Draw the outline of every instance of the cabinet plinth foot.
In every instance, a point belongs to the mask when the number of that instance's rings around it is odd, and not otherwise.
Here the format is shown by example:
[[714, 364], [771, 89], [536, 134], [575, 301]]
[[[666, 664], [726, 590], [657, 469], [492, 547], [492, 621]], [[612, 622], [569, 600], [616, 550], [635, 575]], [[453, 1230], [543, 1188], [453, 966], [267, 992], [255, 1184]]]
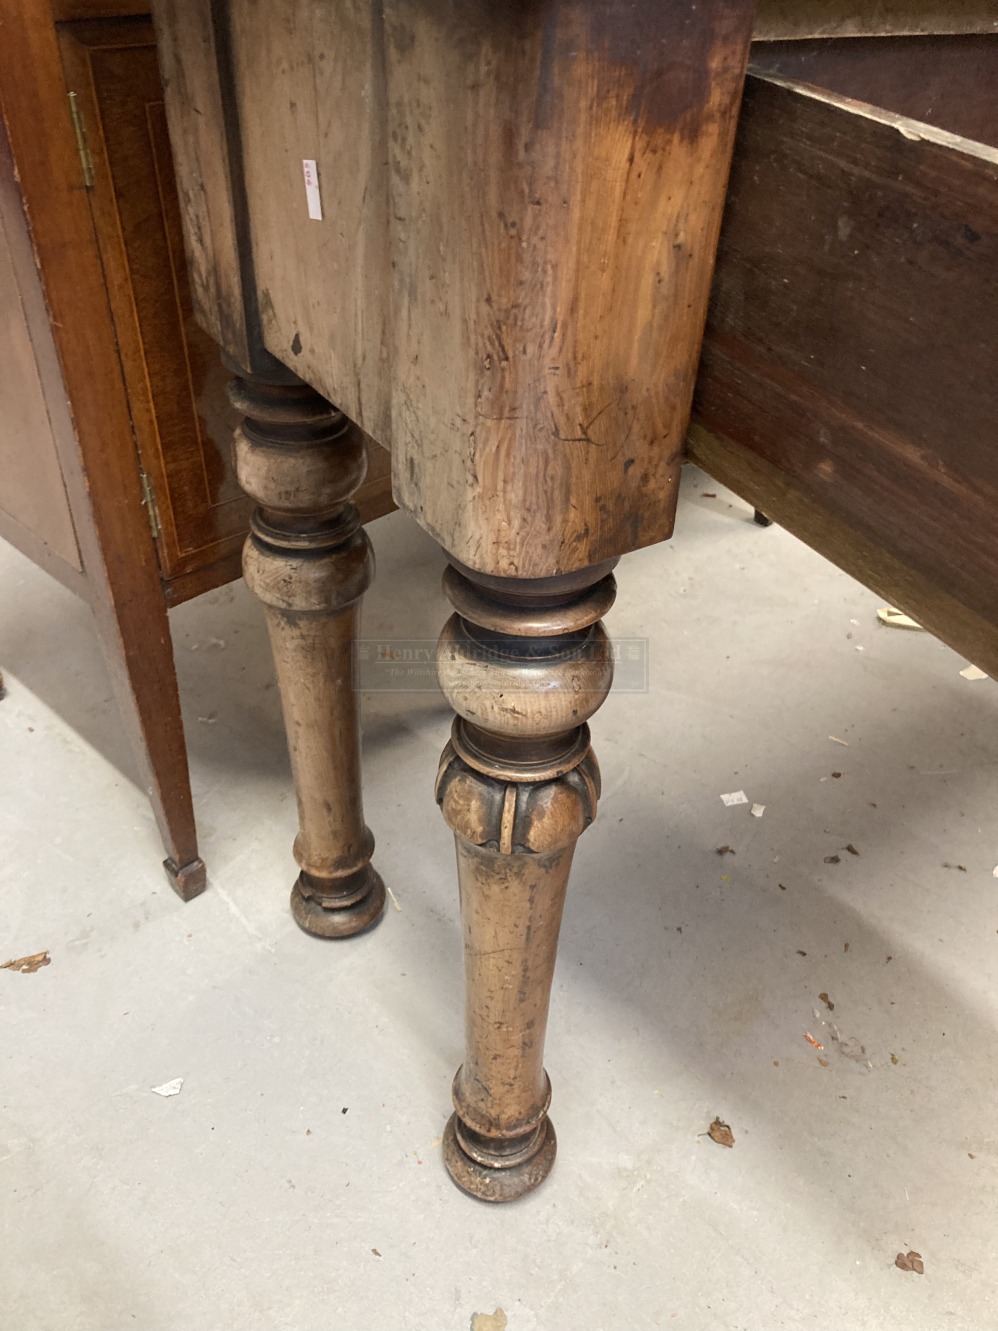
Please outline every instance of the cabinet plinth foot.
[[186, 902], [201, 894], [207, 886], [206, 866], [199, 857], [182, 866], [178, 866], [173, 859], [167, 859], [162, 863], [170, 884], [181, 899]]

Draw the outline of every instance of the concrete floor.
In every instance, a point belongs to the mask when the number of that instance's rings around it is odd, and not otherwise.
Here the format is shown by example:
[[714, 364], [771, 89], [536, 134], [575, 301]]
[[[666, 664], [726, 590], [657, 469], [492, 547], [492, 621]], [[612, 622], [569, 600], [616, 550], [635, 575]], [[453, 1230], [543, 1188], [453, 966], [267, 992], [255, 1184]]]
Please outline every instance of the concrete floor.
[[[998, 832], [995, 815], [998, 689], [960, 677], [964, 662], [929, 636], [878, 627], [876, 598], [695, 472], [688, 471], [677, 539], [623, 560], [611, 633], [649, 639], [650, 690], [613, 694], [592, 725], [606, 785], [597, 823], [580, 842], [564, 926], [547, 1049], [561, 1154], [547, 1186], [515, 1207], [492, 1209], [462, 1197], [444, 1177], [438, 1144], [461, 1051], [461, 957], [450, 839], [430, 793], [449, 715], [433, 692], [365, 696], [366, 813], [379, 841], [376, 861], [400, 904], [370, 936], [326, 945], [299, 933], [287, 911], [295, 812], [269, 655], [258, 608], [240, 584], [197, 600], [172, 615], [209, 892], [184, 907], [164, 883], [155, 826], [131, 771], [87, 609], [7, 547], [0, 548], [0, 656], [10, 694], [0, 706], [0, 864], [3, 959], [49, 948], [52, 964], [32, 976], [0, 971], [0, 1323], [24, 1331], [285, 1331], [466, 1331], [478, 1319], [476, 1331], [569, 1331], [984, 1328], [998, 1325], [994, 1255], [998, 1200]], [[365, 634], [434, 637], [444, 617], [438, 551], [408, 520], [397, 514], [372, 526], [380, 573], [365, 610]], [[760, 820], [718, 798], [737, 789], [766, 808]], [[716, 1115], [733, 1127], [733, 1150], [703, 1135]], [[896, 1269], [897, 1252], [921, 1252], [924, 1276]], [[163, 1099], [149, 1089], [179, 1076], [183, 1092]]]

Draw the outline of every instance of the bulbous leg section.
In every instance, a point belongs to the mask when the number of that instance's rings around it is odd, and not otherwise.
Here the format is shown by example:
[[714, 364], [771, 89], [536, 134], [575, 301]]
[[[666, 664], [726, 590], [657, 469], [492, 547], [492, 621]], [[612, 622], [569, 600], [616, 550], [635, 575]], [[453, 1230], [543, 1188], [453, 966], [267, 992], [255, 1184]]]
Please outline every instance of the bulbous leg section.
[[441, 633], [437, 665], [443, 691], [458, 714], [440, 762], [436, 798], [455, 837], [464, 942], [466, 1055], [453, 1086], [454, 1113], [444, 1133], [444, 1160], [451, 1177], [465, 1192], [486, 1201], [511, 1201], [534, 1190], [553, 1167], [557, 1142], [548, 1115], [551, 1087], [543, 1065], [543, 1049], [562, 912], [576, 840], [595, 817], [601, 781], [586, 722], [607, 695], [612, 677], [612, 655], [599, 617], [612, 602], [614, 587], [608, 566], [589, 570], [589, 578], [547, 579], [542, 585], [493, 579], [477, 580], [465, 570], [448, 569], [443, 585], [457, 612]]
[[276, 369], [271, 379], [241, 377], [233, 381], [229, 395], [245, 417], [234, 438], [239, 483], [257, 503], [243, 557], [245, 581], [264, 605], [280, 691], [299, 812], [299, 833], [293, 850], [301, 872], [291, 894], [292, 915], [303, 930], [321, 937], [346, 937], [368, 928], [383, 915], [385, 887], [370, 862], [375, 844], [362, 810], [358, 703], [353, 681], [353, 656], [360, 601], [373, 576], [373, 555], [350, 497], [365, 478], [366, 454], [362, 433], [340, 411], [288, 371]]

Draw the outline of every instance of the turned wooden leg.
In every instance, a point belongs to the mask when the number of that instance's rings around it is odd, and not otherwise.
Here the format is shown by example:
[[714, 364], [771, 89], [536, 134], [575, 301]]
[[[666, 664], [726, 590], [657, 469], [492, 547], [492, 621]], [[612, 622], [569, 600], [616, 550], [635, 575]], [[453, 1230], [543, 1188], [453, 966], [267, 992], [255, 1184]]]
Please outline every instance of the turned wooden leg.
[[510, 1201], [536, 1188], [553, 1166], [557, 1141], [547, 1114], [551, 1087], [543, 1066], [543, 1047], [563, 903], [576, 839], [595, 817], [600, 775], [585, 723], [609, 693], [613, 670], [610, 644], [600, 619], [614, 600], [613, 561], [568, 575], [530, 581], [489, 577], [452, 565], [444, 575], [444, 589], [456, 611], [441, 632], [437, 662], [442, 689], [458, 715], [438, 773], [436, 796], [456, 840], [466, 971], [466, 1055], [453, 1084], [454, 1113], [445, 1129], [444, 1160], [453, 1180], [467, 1192], [488, 1201]]
[[241, 486], [257, 503], [244, 553], [245, 582], [265, 606], [288, 737], [301, 826], [293, 848], [301, 872], [290, 897], [293, 916], [305, 931], [328, 938], [355, 934], [380, 918], [386, 897], [382, 880], [370, 864], [374, 843], [362, 810], [358, 703], [353, 684], [353, 648], [360, 600], [372, 577], [374, 557], [350, 498], [365, 477], [366, 457], [363, 433], [337, 409], [289, 371], [277, 367], [265, 376], [237, 376], [230, 388], [231, 400], [245, 418], [235, 437], [237, 469]]

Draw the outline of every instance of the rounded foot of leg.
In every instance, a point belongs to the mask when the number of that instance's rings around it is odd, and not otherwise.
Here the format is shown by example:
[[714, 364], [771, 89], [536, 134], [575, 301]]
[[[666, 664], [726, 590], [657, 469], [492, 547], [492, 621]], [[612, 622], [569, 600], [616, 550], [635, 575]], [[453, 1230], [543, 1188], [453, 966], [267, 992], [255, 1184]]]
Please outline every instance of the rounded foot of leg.
[[383, 913], [386, 897], [385, 887], [379, 874], [369, 865], [362, 872], [359, 895], [352, 894], [348, 904], [338, 905], [332, 897], [318, 898], [302, 874], [291, 891], [291, 910], [296, 923], [306, 932], [315, 936], [330, 938], [349, 937], [368, 929], [379, 921]]
[[544, 1117], [539, 1145], [527, 1158], [511, 1164], [491, 1166], [471, 1158], [462, 1147], [458, 1135], [456, 1114], [452, 1114], [445, 1129], [442, 1146], [444, 1162], [450, 1176], [457, 1186], [470, 1195], [484, 1201], [493, 1202], [507, 1202], [515, 1200], [533, 1191], [547, 1177], [553, 1166], [557, 1148], [556, 1136], [550, 1120]]

